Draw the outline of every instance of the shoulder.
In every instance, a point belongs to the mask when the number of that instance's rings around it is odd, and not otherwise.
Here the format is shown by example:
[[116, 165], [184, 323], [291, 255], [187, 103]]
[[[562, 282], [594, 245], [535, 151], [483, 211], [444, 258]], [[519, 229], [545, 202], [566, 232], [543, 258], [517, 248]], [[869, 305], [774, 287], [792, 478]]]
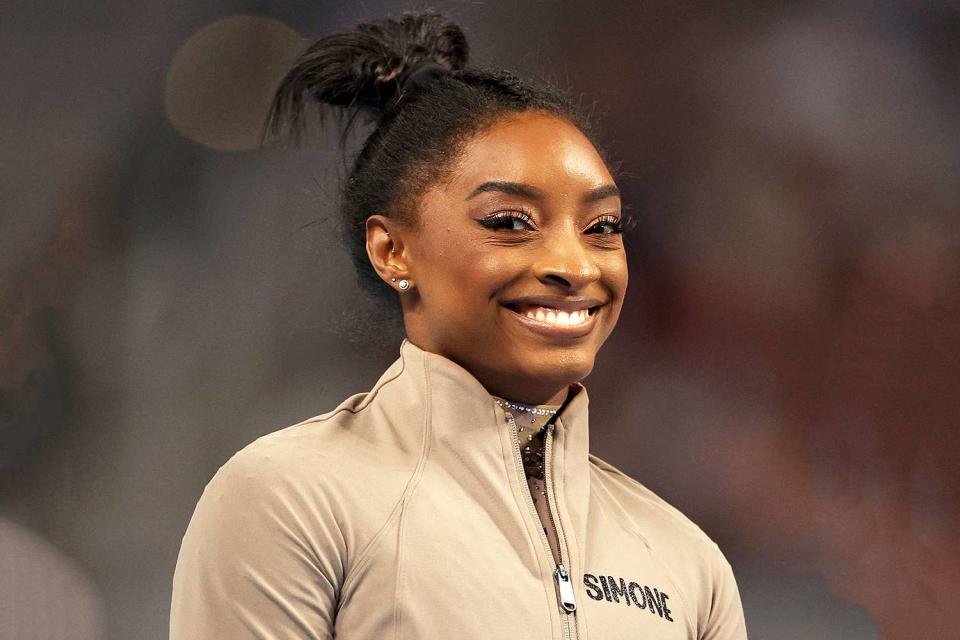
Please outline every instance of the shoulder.
[[248, 474], [264, 478], [301, 477], [326, 477], [333, 483], [340, 476], [351, 476], [376, 469], [389, 469], [394, 462], [401, 465], [407, 461], [398, 459], [397, 436], [407, 418], [407, 407], [398, 406], [396, 396], [403, 391], [394, 389], [404, 368], [402, 361], [397, 361], [385, 372], [370, 390], [349, 396], [328, 411], [266, 433], [248, 444], [233, 455], [220, 471], [225, 475]]
[[623, 508], [626, 521], [624, 525], [631, 529], [652, 546], [670, 546], [676, 550], [678, 541], [685, 543], [683, 548], [698, 555], [703, 556], [705, 560], [726, 562], [716, 543], [695, 523], [678, 509], [647, 487], [611, 464], [590, 453], [589, 458], [592, 476], [598, 486], [592, 490], [604, 493], [607, 499], [615, 501]]
[[338, 467], [344, 455], [336, 453], [336, 441], [321, 415], [271, 431], [250, 442], [234, 453], [218, 468], [205, 486], [194, 516], [195, 521], [205, 510], [216, 513], [218, 519], [225, 521], [241, 518], [249, 523], [251, 519], [268, 521], [278, 517], [294, 513], [319, 515], [328, 511], [331, 481], [339, 477]]
[[219, 468], [211, 482], [242, 484], [250, 483], [265, 486], [272, 486], [277, 482], [304, 474], [315, 477], [328, 475], [342, 461], [348, 447], [342, 431], [351, 428], [356, 421], [356, 414], [351, 411], [366, 394], [358, 394], [349, 398], [329, 412], [269, 431], [239, 449]]
[[245, 479], [271, 484], [285, 481], [322, 479], [333, 483], [342, 476], [357, 473], [377, 458], [373, 453], [380, 448], [379, 435], [384, 429], [387, 416], [382, 409], [378, 389], [349, 396], [329, 411], [265, 433], [240, 449], [218, 470], [217, 475], [225, 480], [238, 481]]
[[191, 528], [197, 528], [199, 522], [219, 526], [257, 526], [297, 533], [301, 537], [319, 537], [336, 540], [342, 548], [363, 549], [389, 519], [405, 490], [416, 459], [397, 443], [392, 415], [372, 391], [350, 396], [330, 411], [275, 430], [257, 438], [232, 455], [215, 473], [204, 489], [194, 513]]

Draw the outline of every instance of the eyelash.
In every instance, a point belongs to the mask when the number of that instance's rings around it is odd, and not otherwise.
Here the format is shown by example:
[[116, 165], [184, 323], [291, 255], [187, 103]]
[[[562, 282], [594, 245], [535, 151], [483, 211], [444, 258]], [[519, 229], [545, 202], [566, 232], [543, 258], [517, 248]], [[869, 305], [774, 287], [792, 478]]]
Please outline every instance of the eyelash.
[[[518, 220], [532, 227], [534, 222], [528, 213], [522, 211], [502, 211], [498, 212], [479, 220], [480, 224], [489, 229], [499, 229], [511, 231], [529, 231], [526, 229], [513, 229], [512, 225], [514, 221]], [[601, 233], [598, 235], [611, 235], [623, 233], [623, 224], [621, 219], [611, 215], [606, 215], [600, 217], [589, 229], [593, 229], [601, 225], [608, 225], [613, 229], [608, 233]]]
[[591, 227], [591, 229], [601, 225], [610, 225], [612, 229], [611, 233], [601, 234], [602, 235], [622, 234], [624, 230], [622, 219], [611, 215], [603, 215]]
[[500, 229], [512, 231], [527, 231], [527, 229], [511, 229], [513, 221], [518, 220], [532, 227], [533, 221], [529, 214], [523, 211], [501, 211], [490, 215], [480, 220], [480, 224], [489, 229]]

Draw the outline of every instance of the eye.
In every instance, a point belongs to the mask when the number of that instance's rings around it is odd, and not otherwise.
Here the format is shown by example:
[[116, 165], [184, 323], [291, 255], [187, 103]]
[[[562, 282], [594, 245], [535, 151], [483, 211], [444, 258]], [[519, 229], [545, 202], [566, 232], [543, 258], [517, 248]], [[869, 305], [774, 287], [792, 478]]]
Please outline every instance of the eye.
[[600, 217], [587, 231], [602, 235], [610, 235], [623, 233], [623, 224], [621, 219], [612, 215], [606, 215]]
[[483, 218], [477, 221], [483, 226], [489, 229], [499, 229], [511, 231], [528, 231], [534, 229], [533, 220], [529, 215], [521, 211], [500, 211]]

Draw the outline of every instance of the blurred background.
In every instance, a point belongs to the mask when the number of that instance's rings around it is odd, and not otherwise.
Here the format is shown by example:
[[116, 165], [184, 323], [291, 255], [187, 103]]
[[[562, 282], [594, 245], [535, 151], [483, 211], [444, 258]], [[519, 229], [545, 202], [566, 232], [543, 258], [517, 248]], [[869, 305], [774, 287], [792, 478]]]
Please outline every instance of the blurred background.
[[[592, 450], [678, 506], [720, 544], [736, 571], [752, 639], [960, 639], [960, 198], [960, 6], [955, 2], [506, 2], [433, 3], [465, 27], [476, 63], [509, 68], [566, 86], [602, 119], [601, 139], [620, 166], [619, 182], [638, 225], [628, 245], [632, 281], [621, 321], [586, 382], [591, 396]], [[165, 639], [172, 575], [182, 535], [205, 484], [231, 455], [258, 436], [331, 409], [348, 395], [367, 389], [398, 355], [400, 337], [389, 324], [360, 334], [356, 322], [377, 312], [359, 290], [338, 234], [335, 209], [343, 162], [330, 139], [257, 148], [259, 128], [278, 77], [311, 38], [413, 7], [395, 2], [168, 2], [110, 0], [98, 3], [7, 2], [0, 23], [0, 203], [0, 639]]]

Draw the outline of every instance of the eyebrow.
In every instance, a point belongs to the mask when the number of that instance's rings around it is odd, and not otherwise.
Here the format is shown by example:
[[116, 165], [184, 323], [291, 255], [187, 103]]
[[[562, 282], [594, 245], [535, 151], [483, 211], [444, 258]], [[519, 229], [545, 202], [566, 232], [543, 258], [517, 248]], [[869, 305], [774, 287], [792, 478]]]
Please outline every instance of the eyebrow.
[[593, 189], [586, 194], [581, 200], [585, 203], [591, 203], [610, 197], [620, 197], [621, 195], [617, 186], [612, 184], [607, 184]]
[[535, 200], [542, 200], [544, 195], [540, 189], [526, 184], [507, 181], [487, 181], [478, 186], [470, 193], [466, 199], [469, 200], [482, 193], [491, 192], [498, 192], [525, 197]]
[[[475, 188], [465, 200], [471, 199], [482, 193], [491, 192], [497, 192], [524, 197], [534, 200], [542, 200], [545, 196], [543, 191], [531, 185], [508, 181], [487, 181]], [[620, 197], [620, 191], [614, 184], [598, 186], [586, 193], [582, 198], [582, 203], [592, 203], [610, 197]]]

